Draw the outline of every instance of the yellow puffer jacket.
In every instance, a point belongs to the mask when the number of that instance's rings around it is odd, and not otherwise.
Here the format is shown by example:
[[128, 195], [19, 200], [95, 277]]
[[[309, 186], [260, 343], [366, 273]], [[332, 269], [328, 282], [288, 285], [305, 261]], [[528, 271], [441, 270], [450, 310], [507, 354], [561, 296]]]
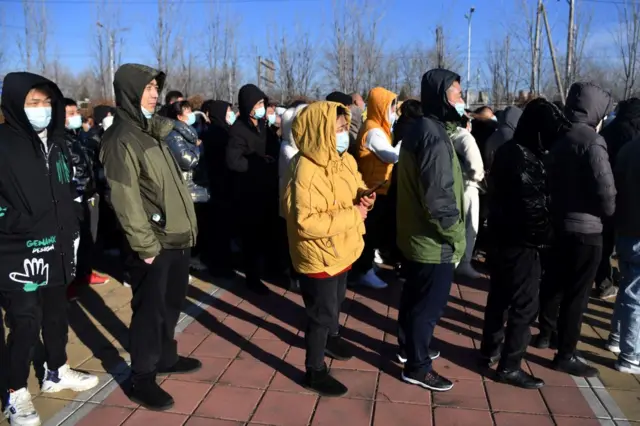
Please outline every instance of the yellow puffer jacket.
[[300, 150], [291, 162], [288, 181], [283, 198], [283, 210], [286, 218], [290, 251], [295, 271], [304, 274], [326, 273], [333, 276], [351, 266], [361, 255], [364, 245], [363, 236], [365, 232], [364, 221], [354, 204], [359, 190], [366, 189], [353, 158], [349, 153], [339, 154], [336, 148], [336, 131], [337, 109], [343, 105], [332, 102], [316, 102], [311, 104], [296, 117], [292, 130], [294, 138]]
[[382, 195], [386, 195], [390, 185], [391, 176], [394, 165], [393, 163], [386, 163], [381, 160], [365, 146], [368, 133], [373, 129], [381, 129], [387, 137], [388, 142], [391, 147], [391, 125], [389, 121], [389, 113], [392, 102], [397, 98], [396, 94], [388, 90], [381, 87], [376, 87], [371, 90], [367, 99], [367, 107], [368, 115], [361, 128], [356, 142], [359, 148], [358, 157], [358, 161], [359, 169], [366, 184], [370, 187], [375, 186], [386, 180], [387, 184], [380, 188], [377, 192]]

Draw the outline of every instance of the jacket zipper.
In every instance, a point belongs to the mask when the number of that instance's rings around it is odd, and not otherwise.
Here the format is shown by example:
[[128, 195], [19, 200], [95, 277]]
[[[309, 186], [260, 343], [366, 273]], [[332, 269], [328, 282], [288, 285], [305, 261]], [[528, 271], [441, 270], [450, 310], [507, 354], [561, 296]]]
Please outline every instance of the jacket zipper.
[[[59, 223], [60, 222], [58, 208], [58, 201], [56, 198], [53, 184], [52, 183], [52, 173], [50, 167], [50, 156], [51, 152], [55, 146], [55, 143], [52, 143], [51, 147], [47, 150], [45, 150], [44, 146], [41, 142], [41, 149], [44, 155], [45, 160], [45, 164], [47, 168], [47, 175], [52, 198], [54, 202], [54, 209], [56, 220], [56, 224], [58, 227], [57, 231], [61, 231]], [[65, 259], [64, 251], [61, 247], [60, 253], [64, 274], [66, 279], [67, 266]]]

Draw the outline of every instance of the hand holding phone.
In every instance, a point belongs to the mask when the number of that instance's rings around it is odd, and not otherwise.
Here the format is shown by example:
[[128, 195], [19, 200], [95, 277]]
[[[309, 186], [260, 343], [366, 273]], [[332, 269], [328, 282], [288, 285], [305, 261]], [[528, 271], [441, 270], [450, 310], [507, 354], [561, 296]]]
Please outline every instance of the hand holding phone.
[[378, 184], [373, 187], [366, 190], [361, 193], [360, 197], [371, 197], [372, 194], [377, 192], [377, 191], [388, 183], [388, 179]]

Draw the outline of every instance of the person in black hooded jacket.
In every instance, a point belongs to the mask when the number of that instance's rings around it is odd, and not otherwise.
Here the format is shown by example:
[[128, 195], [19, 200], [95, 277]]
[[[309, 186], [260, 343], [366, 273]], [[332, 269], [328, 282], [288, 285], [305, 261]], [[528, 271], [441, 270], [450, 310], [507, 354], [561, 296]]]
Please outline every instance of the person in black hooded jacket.
[[205, 168], [207, 172], [211, 197], [210, 201], [212, 216], [210, 225], [207, 229], [210, 234], [211, 245], [211, 253], [209, 272], [215, 276], [231, 277], [235, 276], [232, 265], [231, 246], [232, 233], [229, 225], [232, 221], [233, 216], [230, 207], [230, 200], [231, 192], [229, 187], [230, 179], [230, 172], [226, 164], [226, 152], [229, 140], [229, 132], [236, 119], [230, 103], [218, 100], [203, 103], [203, 110], [209, 119], [210, 123], [203, 137], [204, 156]]
[[552, 333], [557, 329], [558, 335], [558, 351], [553, 364], [554, 368], [575, 376], [596, 377], [599, 370], [589, 366], [576, 357], [575, 353], [580, 334], [583, 315], [602, 254], [602, 218], [612, 216], [615, 210], [616, 193], [613, 175], [604, 139], [598, 133], [606, 116], [613, 109], [610, 93], [591, 83], [575, 83], [570, 88], [565, 107], [565, 114], [572, 124], [567, 133], [555, 143], [550, 153], [548, 166], [551, 200], [551, 210], [556, 238], [552, 252], [552, 262], [549, 279], [541, 288], [540, 331], [534, 342], [535, 347], [549, 347]]
[[77, 195], [73, 180], [71, 156], [64, 139], [65, 113], [62, 94], [57, 86], [48, 79], [31, 73], [8, 73], [4, 80], [1, 107], [6, 122], [0, 126], [0, 306], [4, 309], [9, 330], [7, 357], [1, 366], [3, 375], [8, 373], [8, 386], [12, 391], [4, 401], [11, 424], [39, 424], [39, 418], [31, 402], [31, 396], [26, 388], [34, 348], [39, 339], [41, 330], [45, 349], [46, 370], [42, 386], [42, 392], [55, 392], [65, 389], [87, 390], [97, 385], [97, 377], [71, 370], [67, 364], [66, 349], [68, 326], [66, 287], [75, 277], [75, 250], [78, 238], [78, 217], [74, 201]]
[[[498, 359], [497, 380], [516, 386], [531, 389], [542, 387], [544, 382], [530, 375], [521, 369], [521, 363], [530, 339], [530, 327], [535, 319], [538, 309], [538, 294], [542, 275], [541, 250], [552, 243], [552, 225], [549, 210], [549, 197], [546, 174], [543, 159], [552, 143], [571, 125], [557, 107], [542, 97], [530, 102], [522, 114], [512, 140], [505, 143], [495, 153], [490, 184], [489, 230], [492, 243], [488, 258], [491, 282], [485, 313], [481, 354], [485, 365], [492, 366]], [[508, 318], [505, 332], [505, 317]]]
[[268, 134], [264, 118], [266, 114], [265, 95], [256, 85], [248, 84], [240, 89], [238, 98], [240, 117], [230, 129], [228, 145], [226, 151], [226, 162], [230, 172], [232, 201], [239, 230], [241, 235], [247, 287], [258, 294], [267, 294], [269, 289], [261, 280], [261, 258], [266, 248], [265, 240], [269, 223], [269, 197], [270, 188], [269, 175], [270, 168], [275, 166], [277, 174], [276, 158], [270, 155], [267, 149], [268, 141]]
[[[600, 134], [605, 140], [612, 168], [615, 169], [616, 162], [619, 151], [628, 142], [640, 137], [640, 99], [636, 98], [631, 98], [619, 103], [617, 113], [615, 119], [601, 130]], [[598, 296], [603, 299], [608, 299], [616, 296], [618, 290], [614, 286], [614, 278], [611, 263], [611, 257], [614, 251], [615, 237], [615, 232], [612, 218], [603, 218], [603, 251], [602, 256], [596, 276], [595, 282], [598, 290]]]

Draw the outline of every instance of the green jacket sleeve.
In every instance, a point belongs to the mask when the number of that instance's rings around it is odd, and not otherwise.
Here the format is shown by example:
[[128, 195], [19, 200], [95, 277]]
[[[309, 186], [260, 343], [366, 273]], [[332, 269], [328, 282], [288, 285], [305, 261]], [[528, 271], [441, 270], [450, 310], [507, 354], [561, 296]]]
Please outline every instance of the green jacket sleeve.
[[106, 177], [111, 193], [110, 198], [115, 213], [131, 247], [143, 259], [151, 258], [160, 254], [161, 246], [152, 228], [148, 217], [143, 207], [139, 184], [140, 169], [137, 159], [124, 143], [118, 141], [104, 148], [100, 155]]

